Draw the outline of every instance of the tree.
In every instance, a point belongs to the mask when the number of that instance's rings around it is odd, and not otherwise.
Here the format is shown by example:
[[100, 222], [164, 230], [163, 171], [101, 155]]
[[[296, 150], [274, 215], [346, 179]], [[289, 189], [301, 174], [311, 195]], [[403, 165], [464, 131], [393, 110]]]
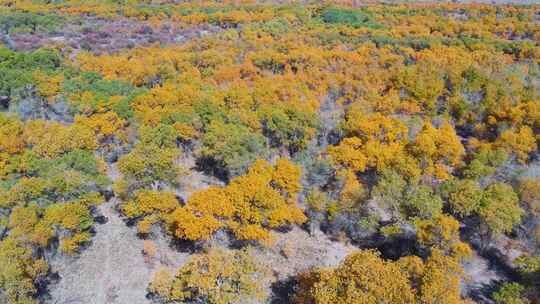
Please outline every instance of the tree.
[[520, 283], [524, 285], [527, 289], [528, 296], [532, 299], [536, 299], [540, 297], [540, 293], [537, 288], [538, 284], [540, 284], [540, 256], [536, 255], [523, 255], [514, 260], [514, 262], [521, 276]]
[[377, 303], [424, 303], [435, 304], [439, 303], [460, 304], [465, 303], [460, 296], [460, 277], [463, 272], [458, 259], [444, 255], [439, 249], [433, 249], [430, 256], [424, 261], [420, 258], [415, 256], [405, 256], [396, 261], [383, 260], [378, 253], [371, 250], [362, 250], [352, 253], [336, 268], [321, 269], [299, 274], [297, 291], [293, 298], [296, 304], [319, 304], [352, 303], [364, 304]]
[[431, 219], [416, 221], [417, 235], [418, 242], [422, 245], [432, 249], [432, 250], [438, 250], [442, 253], [449, 255], [458, 259], [466, 258], [470, 255], [471, 251], [469, 247], [466, 243], [461, 242], [459, 233], [460, 223], [451, 216], [441, 214]]
[[527, 178], [520, 181], [519, 188], [519, 193], [520, 199], [526, 206], [528, 211], [532, 213], [533, 215], [538, 216], [540, 215], [540, 191], [537, 189], [540, 189], [540, 180], [531, 178]]
[[119, 54], [97, 56], [84, 52], [79, 53], [76, 61], [81, 70], [86, 71], [98, 72], [103, 75], [105, 79], [110, 80], [124, 79], [136, 86], [140, 86], [150, 84], [157, 79], [167, 79], [176, 73], [180, 63], [183, 62], [183, 57], [184, 53], [181, 49], [172, 48], [148, 47], [146, 48], [137, 48], [130, 51]]
[[268, 298], [269, 273], [264, 264], [253, 257], [253, 253], [247, 249], [237, 251], [222, 249], [213, 249], [207, 253], [194, 255], [186, 264], [177, 270], [176, 274], [172, 275], [165, 270], [157, 272], [149, 286], [150, 291], [166, 303], [189, 302], [202, 302], [212, 304], [223, 304], [263, 302]]
[[440, 179], [446, 179], [450, 176], [448, 171], [450, 167], [459, 166], [465, 153], [464, 148], [452, 125], [446, 122], [441, 125], [438, 129], [434, 128], [430, 122], [425, 122], [422, 130], [418, 133], [414, 142], [411, 147], [413, 151], [421, 160], [427, 164], [425, 170], [429, 173]]
[[502, 149], [484, 145], [485, 146], [480, 146], [478, 150], [471, 154], [472, 159], [467, 166], [463, 171], [464, 177], [468, 179], [478, 179], [482, 177], [491, 175], [491, 174], [495, 173], [496, 169], [502, 165], [508, 158], [508, 154]]
[[[332, 214], [327, 214], [330, 210], [336, 203], [330, 199], [326, 193], [317, 189], [313, 189], [308, 192], [305, 201], [307, 205], [306, 212], [308, 216], [309, 220], [311, 224], [319, 224], [325, 220], [326, 216], [332, 217]], [[315, 227], [310, 226], [311, 231]]]
[[403, 212], [408, 218], [415, 218], [430, 219], [436, 217], [442, 213], [443, 202], [440, 196], [434, 192], [430, 186], [422, 185], [415, 185], [406, 192], [402, 208], [404, 209]]
[[24, 137], [22, 136], [23, 130], [23, 124], [17, 118], [9, 116], [0, 112], [0, 152], [4, 152], [9, 154], [13, 154], [21, 152], [25, 146]]
[[118, 116], [115, 112], [107, 112], [102, 114], [95, 114], [89, 117], [79, 115], [75, 116], [75, 123], [80, 124], [85, 126], [89, 129], [93, 130], [98, 141], [98, 142], [102, 142], [115, 136], [123, 141], [127, 140], [124, 128], [126, 124], [126, 121]]
[[407, 183], [401, 175], [392, 170], [385, 170], [379, 175], [379, 180], [372, 191], [372, 197], [376, 198], [383, 208], [389, 209], [394, 218], [399, 218], [401, 214], [401, 208], [407, 187]]
[[519, 205], [519, 198], [510, 185], [498, 182], [500, 183], [493, 183], [486, 188], [483, 195], [478, 213], [482, 222], [489, 230], [491, 232], [496, 234], [510, 232], [514, 226], [520, 222], [523, 212]]
[[411, 99], [418, 104], [418, 107], [428, 113], [433, 113], [436, 109], [436, 103], [437, 97], [441, 96], [445, 90], [444, 75], [440, 69], [434, 65], [426, 61], [421, 61], [416, 64], [408, 66], [405, 69], [401, 70], [398, 76], [398, 84], [402, 87], [409, 93]]
[[366, 197], [366, 191], [365, 187], [358, 179], [356, 175], [353, 171], [349, 170], [344, 170], [344, 172], [338, 172], [338, 176], [342, 181], [343, 185], [341, 188], [339, 197], [338, 208], [342, 211], [353, 211], [359, 207]]
[[438, 215], [442, 212], [443, 203], [439, 195], [433, 191], [432, 187], [420, 184], [415, 180], [408, 181], [401, 175], [395, 171], [391, 170], [385, 170], [380, 174], [378, 182], [372, 189], [372, 197], [378, 202], [380, 206], [388, 210], [391, 214], [394, 220], [408, 220], [416, 218], [423, 219], [430, 219]]
[[26, 141], [38, 155], [49, 158], [53, 158], [73, 150], [79, 149], [92, 151], [97, 148], [97, 141], [94, 132], [88, 126], [78, 123], [67, 126], [57, 122], [41, 120], [35, 120], [26, 122], [23, 135]]
[[378, 24], [371, 20], [370, 16], [361, 11], [357, 9], [350, 9], [334, 7], [328, 7], [321, 12], [322, 19], [325, 23], [336, 24], [341, 24], [348, 25], [354, 27], [359, 27], [366, 26], [376, 28], [383, 26]]
[[425, 263], [423, 272], [418, 289], [419, 293], [418, 303], [435, 304], [439, 303], [458, 304], [463, 304], [466, 302], [461, 299], [460, 290], [460, 276], [464, 273], [457, 258], [444, 255], [441, 251], [435, 249]]
[[[223, 223], [211, 214], [204, 214], [206, 213], [199, 214], [197, 209], [187, 207], [177, 208], [177, 209], [167, 217], [168, 225], [169, 223], [171, 233], [176, 237], [181, 239], [193, 241], [202, 241], [210, 239], [217, 230], [223, 227]], [[258, 236], [251, 236], [254, 238], [263, 238], [267, 237], [265, 231], [260, 231]]]
[[208, 239], [218, 228], [225, 227], [231, 230], [237, 239], [242, 240], [269, 241], [271, 237], [269, 229], [281, 227], [292, 224], [300, 224], [306, 221], [306, 217], [297, 204], [297, 195], [301, 189], [299, 181], [300, 177], [300, 169], [287, 160], [279, 159], [273, 167], [268, 162], [261, 160], [256, 161], [246, 174], [235, 178], [225, 187], [219, 188], [213, 187], [193, 193], [184, 206], [178, 208], [167, 217], [167, 222], [172, 233], [179, 238], [195, 241]]
[[158, 188], [165, 184], [176, 184], [176, 180], [182, 169], [174, 163], [179, 154], [179, 150], [175, 148], [160, 147], [156, 145], [150, 144], [140, 143], [129, 153], [120, 158], [118, 162], [119, 169], [128, 183], [130, 188]]
[[132, 151], [119, 159], [118, 164], [119, 169], [123, 176], [124, 180], [120, 182], [124, 184], [125, 191], [129, 192], [138, 188], [147, 188], [158, 189], [166, 185], [173, 186], [177, 184], [177, 179], [185, 170], [175, 162], [180, 155], [181, 151], [177, 146], [178, 135], [174, 127], [169, 125], [160, 124], [154, 127], [144, 125], [139, 128], [139, 139]]
[[447, 200], [454, 214], [464, 217], [475, 213], [480, 209], [483, 192], [479, 185], [476, 181], [469, 179], [458, 180], [460, 179], [455, 179], [450, 181], [445, 182], [441, 187], [442, 196]]
[[0, 262], [4, 266], [0, 268], [0, 287], [10, 303], [25, 304], [38, 303], [32, 296], [38, 291], [34, 285], [34, 281], [47, 274], [48, 267], [44, 259], [32, 260], [32, 249], [20, 244], [14, 237], [8, 237], [0, 241]]
[[274, 105], [270, 105], [263, 107], [258, 111], [263, 127], [263, 134], [270, 138], [271, 145], [278, 147], [286, 147], [291, 154], [303, 150], [315, 134], [317, 125], [317, 118], [314, 112], [308, 111], [304, 108], [297, 108], [296, 106], [288, 104], [283, 104], [278, 106]]
[[266, 142], [263, 136], [250, 130], [245, 126], [237, 124], [227, 123], [217, 120], [213, 120], [210, 124], [205, 134], [202, 139], [202, 145], [201, 156], [205, 158], [210, 158], [214, 160], [228, 172], [232, 177], [241, 174], [254, 163], [256, 159], [264, 158], [266, 155]]
[[[11, 51], [4, 47], [0, 47], [0, 96], [6, 96], [13, 100], [20, 98], [20, 91], [33, 86], [36, 82], [35, 75], [37, 71], [50, 75], [58, 73], [62, 65], [62, 59], [60, 53], [53, 50], [42, 48], [32, 52], [21, 52]], [[1, 23], [5, 26], [4, 19]]]
[[522, 296], [523, 290], [524, 292], [524, 287], [517, 283], [505, 283], [500, 289], [493, 294], [493, 298], [497, 304], [526, 304], [530, 302]]
[[[49, 269], [44, 255], [49, 251], [55, 250], [57, 246], [50, 246], [52, 240], [58, 240], [61, 253], [73, 254], [79, 251], [81, 245], [90, 240], [93, 221], [92, 209], [104, 200], [100, 193], [110, 183], [104, 173], [103, 163], [93, 153], [94, 146], [93, 135], [80, 125], [64, 125], [50, 121], [37, 120], [20, 123], [19, 134], [13, 130], [14, 134], [20, 136], [23, 142], [19, 150], [3, 159], [0, 196], [0, 221], [2, 226], [0, 236], [0, 262], [7, 266], [0, 268], [0, 288], [4, 299], [11, 303], [34, 303], [39, 282], [43, 280]], [[11, 122], [5, 125], [10, 126]]]
[[523, 126], [516, 130], [510, 129], [503, 131], [497, 141], [497, 145], [510, 153], [515, 153], [519, 162], [526, 163], [528, 159], [530, 153], [537, 149], [536, 139], [532, 129], [527, 126]]
[[295, 298], [295, 303], [308, 304], [323, 304], [346, 303], [362, 304], [391, 303], [415, 303], [415, 296], [406, 273], [402, 271], [399, 265], [390, 261], [386, 261], [380, 258], [377, 252], [366, 250], [352, 253], [336, 269], [325, 269], [302, 275], [300, 279], [299, 291]]
[[173, 192], [169, 192], [150, 190], [140, 190], [135, 193], [134, 198], [123, 205], [122, 208], [123, 213], [128, 217], [134, 219], [143, 219], [138, 222], [138, 229], [139, 233], [149, 233], [150, 231], [151, 225], [163, 219], [167, 215], [173, 211], [180, 205]]
[[54, 104], [56, 96], [60, 93], [61, 85], [64, 80], [64, 76], [61, 72], [55, 75], [46, 75], [40, 70], [36, 70], [33, 74], [34, 79], [37, 83], [36, 88], [39, 94], [46, 99], [49, 104]]
[[411, 160], [405, 150], [405, 146], [407, 139], [407, 127], [398, 119], [382, 115], [381, 113], [376, 113], [364, 114], [357, 106], [350, 109], [342, 126], [347, 136], [336, 146], [329, 147], [328, 152], [335, 162], [345, 167], [359, 172], [363, 172], [368, 168], [375, 168], [380, 172], [386, 169], [395, 168], [413, 175], [414, 165], [411, 169]]
[[78, 250], [80, 245], [90, 240], [90, 234], [88, 230], [93, 226], [94, 222], [93, 218], [89, 209], [84, 203], [78, 202], [70, 202], [72, 203], [57, 204], [53, 205], [45, 210], [42, 222], [39, 224], [45, 227], [53, 227], [57, 230], [64, 231], [64, 236], [60, 238], [60, 247], [63, 252], [70, 253], [74, 253]]

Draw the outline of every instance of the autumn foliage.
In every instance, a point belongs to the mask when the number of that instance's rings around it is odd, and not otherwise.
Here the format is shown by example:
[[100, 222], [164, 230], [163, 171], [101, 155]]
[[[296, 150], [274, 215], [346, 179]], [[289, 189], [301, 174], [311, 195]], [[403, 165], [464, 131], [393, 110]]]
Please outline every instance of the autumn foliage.
[[366, 250], [353, 253], [346, 258], [337, 268], [323, 269], [301, 274], [299, 281], [299, 290], [295, 299], [295, 303], [310, 304], [356, 303], [362, 304], [393, 303], [465, 303], [460, 297], [459, 275], [462, 271], [458, 262], [436, 250], [424, 261], [418, 257], [412, 256], [402, 258], [397, 261], [389, 261], [382, 259], [378, 253], [374, 251]]
[[[536, 247], [539, 239], [540, 190], [537, 168], [540, 133], [540, 32], [538, 24], [539, 5], [501, 5], [450, 3], [360, 3], [356, 1], [268, 1], [76, 0], [68, 1], [0, 0], [0, 277], [0, 302], [21, 304], [38, 303], [50, 277], [49, 256], [79, 254], [91, 242], [99, 204], [113, 196], [116, 210], [150, 245], [162, 230], [173, 243], [186, 241], [201, 251], [175, 272], [159, 271], [148, 289], [159, 302], [243, 303], [269, 300], [266, 271], [252, 255], [270, 254], [274, 237], [295, 225], [307, 225], [314, 239], [321, 230], [329, 239], [349, 242], [351, 246], [381, 248], [407, 238], [407, 255], [363, 250], [352, 253], [337, 267], [310, 270], [297, 276], [297, 303], [402, 303], [443, 304], [465, 303], [460, 294], [461, 263], [474, 250], [492, 249], [498, 239], [509, 239], [531, 253], [510, 264], [522, 277], [504, 285], [491, 297], [499, 302], [535, 300]], [[254, 244], [255, 249], [222, 249], [222, 242], [241, 247]], [[201, 179], [191, 190], [190, 172]]]
[[286, 160], [280, 158], [274, 167], [265, 161], [257, 161], [245, 175], [235, 178], [224, 188], [212, 187], [193, 194], [186, 203], [186, 205], [175, 209], [166, 219], [173, 234], [179, 238], [196, 241], [209, 239], [215, 231], [221, 228], [230, 229], [236, 238], [240, 240], [270, 241], [271, 237], [270, 229], [277, 228], [292, 224], [300, 224], [306, 221], [306, 217], [296, 203], [297, 196], [301, 188], [299, 183], [300, 171], [298, 167]]

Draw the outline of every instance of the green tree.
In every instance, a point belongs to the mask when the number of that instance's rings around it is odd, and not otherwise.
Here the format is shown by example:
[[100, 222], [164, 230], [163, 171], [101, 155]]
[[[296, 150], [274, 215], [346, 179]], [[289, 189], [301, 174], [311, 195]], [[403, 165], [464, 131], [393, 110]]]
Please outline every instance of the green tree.
[[405, 197], [405, 193], [407, 188], [407, 183], [405, 179], [399, 174], [395, 171], [391, 170], [384, 170], [379, 177], [379, 180], [375, 186], [372, 191], [372, 197], [376, 198], [382, 207], [386, 208], [391, 211], [394, 217], [399, 217], [401, 210], [401, 206]]
[[142, 188], [157, 188], [163, 185], [170, 184], [174, 185], [181, 172], [181, 168], [174, 162], [179, 155], [179, 150], [175, 148], [163, 148], [157, 145], [140, 143], [130, 152], [119, 159], [118, 164], [119, 169], [125, 179], [128, 183], [129, 189]]
[[262, 122], [264, 134], [269, 138], [272, 145], [278, 147], [287, 147], [291, 154], [304, 149], [315, 134], [318, 121], [317, 117], [314, 113], [288, 105], [278, 106], [273, 105], [260, 109], [258, 112]]
[[428, 219], [435, 217], [442, 213], [443, 202], [440, 196], [434, 192], [432, 188], [428, 186], [424, 185], [416, 185], [407, 191], [403, 203], [405, 211], [404, 213], [410, 218], [415, 217], [419, 218]]
[[201, 156], [212, 159], [218, 162], [218, 166], [222, 166], [225, 169], [233, 176], [238, 175], [246, 171], [249, 166], [254, 163], [256, 159], [264, 158], [266, 155], [266, 142], [263, 136], [242, 125], [235, 123], [225, 123], [219, 120], [215, 120], [210, 123], [205, 134], [202, 139], [202, 145]]
[[467, 179], [459, 180], [458, 178], [450, 181], [445, 182], [441, 187], [442, 196], [447, 200], [453, 213], [462, 217], [471, 215], [478, 211], [480, 207], [483, 193], [479, 185], [475, 180]]
[[482, 222], [489, 230], [491, 232], [496, 234], [510, 232], [514, 226], [519, 223], [524, 212], [520, 207], [518, 197], [510, 185], [498, 182], [500, 183], [493, 183], [486, 188], [483, 195], [478, 213]]
[[526, 304], [530, 302], [525, 298], [523, 296], [524, 287], [517, 283], [505, 283], [498, 291], [493, 294], [493, 298], [497, 304]]

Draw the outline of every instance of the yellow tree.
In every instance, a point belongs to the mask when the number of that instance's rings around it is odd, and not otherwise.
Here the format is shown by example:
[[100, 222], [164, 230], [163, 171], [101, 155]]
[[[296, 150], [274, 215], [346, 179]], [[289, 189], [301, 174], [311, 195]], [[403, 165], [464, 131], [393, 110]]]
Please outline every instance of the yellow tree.
[[152, 225], [153, 224], [163, 219], [166, 215], [170, 213], [178, 207], [179, 203], [174, 193], [170, 192], [149, 190], [141, 190], [136, 193], [134, 198], [123, 205], [122, 208], [123, 213], [130, 218], [142, 218], [138, 223], [138, 231], [141, 233], [149, 233]]
[[425, 220], [421, 220], [416, 223], [417, 229], [417, 238], [419, 243], [430, 248], [438, 250], [457, 259], [462, 259], [467, 257], [471, 254], [471, 250], [467, 244], [461, 241], [459, 235], [460, 223], [451, 216], [441, 214], [431, 219]]
[[300, 273], [298, 287], [293, 299], [297, 304], [324, 304], [347, 303], [355, 304], [410, 303], [437, 304], [441, 303], [458, 304], [467, 303], [460, 298], [460, 279], [463, 272], [458, 259], [444, 255], [439, 249], [434, 249], [426, 261], [416, 256], [405, 256], [396, 261], [390, 261], [380, 258], [378, 253], [370, 250], [362, 250], [351, 254], [336, 268], [321, 269], [301, 274]]
[[84, 126], [93, 131], [96, 137], [99, 142], [103, 141], [114, 136], [122, 140], [126, 140], [127, 134], [126, 136], [124, 128], [126, 124], [126, 121], [118, 116], [115, 112], [110, 111], [108, 112], [95, 114], [89, 117], [78, 115], [75, 116], [75, 123]]
[[528, 159], [530, 153], [537, 150], [537, 145], [535, 136], [532, 129], [527, 126], [522, 126], [517, 130], [509, 129], [502, 132], [496, 142], [496, 145], [504, 149], [510, 153], [515, 153], [519, 162], [526, 163]]
[[358, 107], [351, 107], [343, 124], [343, 128], [347, 136], [338, 145], [330, 147], [328, 151], [333, 160], [338, 164], [357, 172], [363, 172], [368, 168], [375, 168], [379, 172], [389, 168], [393, 168], [410, 176], [418, 174], [416, 162], [407, 152], [405, 148], [407, 143], [407, 128], [399, 119], [387, 116], [377, 113], [364, 114]]
[[97, 148], [97, 141], [94, 133], [89, 127], [77, 123], [67, 126], [57, 122], [41, 120], [34, 120], [25, 124], [23, 136], [26, 142], [32, 146], [33, 150], [38, 154], [45, 157], [52, 158], [75, 149], [89, 150], [93, 150]]
[[453, 127], [447, 122], [443, 123], [440, 128], [436, 128], [429, 122], [425, 122], [423, 128], [417, 135], [415, 140], [411, 145], [411, 149], [415, 155], [419, 157], [425, 165], [424, 169], [428, 174], [433, 175], [437, 178], [441, 179], [445, 179], [449, 178], [449, 169], [460, 165], [465, 152], [464, 148]]
[[45, 276], [48, 270], [48, 266], [44, 259], [33, 260], [32, 255], [32, 249], [23, 245], [13, 237], [8, 237], [0, 241], [0, 262], [3, 266], [0, 269], [0, 285], [8, 303], [20, 303], [28, 304], [37, 303], [33, 296], [37, 291], [33, 281]]
[[227, 187], [220, 188], [214, 187], [194, 193], [188, 200], [185, 206], [179, 207], [167, 217], [167, 221], [173, 234], [178, 237], [190, 240], [208, 239], [218, 228], [225, 227], [231, 230], [238, 239], [245, 240], [270, 241], [270, 233], [268, 229], [281, 227], [286, 225], [303, 223], [306, 219], [302, 210], [298, 207], [296, 197], [301, 188], [299, 181], [300, 171], [298, 167], [286, 160], [280, 158], [273, 167], [268, 162], [261, 160], [257, 161], [249, 170], [247, 174], [234, 178]]
[[149, 286], [149, 290], [160, 298], [166, 303], [191, 302], [202, 302], [212, 304], [222, 304], [245, 303], [264, 302], [268, 297], [269, 272], [265, 265], [256, 259], [250, 249], [238, 250], [213, 249], [206, 253], [195, 255], [173, 275], [166, 270], [158, 271]]
[[4, 152], [9, 154], [13, 154], [18, 153], [22, 151], [25, 145], [23, 134], [23, 123], [19, 120], [17, 118], [6, 115], [7, 114], [0, 113], [0, 153]]
[[458, 259], [444, 255], [440, 250], [434, 249], [425, 263], [419, 289], [419, 296], [418, 303], [431, 304], [437, 304], [441, 303], [450, 304], [465, 304], [466, 302], [460, 298], [460, 279], [463, 272]]
[[303, 304], [331, 304], [340, 303], [363, 304], [394, 303], [415, 303], [415, 295], [407, 275], [396, 262], [382, 260], [377, 252], [367, 250], [356, 252], [350, 255], [336, 269], [325, 269], [301, 275], [299, 291], [295, 297], [296, 303]]

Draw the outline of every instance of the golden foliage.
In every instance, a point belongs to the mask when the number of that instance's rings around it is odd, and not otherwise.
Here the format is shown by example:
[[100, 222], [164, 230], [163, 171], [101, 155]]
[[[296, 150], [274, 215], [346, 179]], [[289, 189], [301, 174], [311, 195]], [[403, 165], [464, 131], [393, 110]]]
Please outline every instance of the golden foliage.
[[328, 148], [328, 153], [336, 163], [357, 172], [363, 172], [369, 168], [373, 168], [380, 172], [386, 169], [393, 168], [403, 173], [408, 176], [415, 176], [419, 175], [417, 161], [406, 151], [408, 140], [407, 134], [408, 129], [399, 119], [383, 115], [379, 113], [364, 114], [360, 109], [353, 107], [348, 113], [345, 121], [343, 127], [347, 135], [337, 146], [332, 146]]
[[454, 258], [446, 256], [435, 248], [427, 260], [424, 267], [423, 274], [420, 287], [419, 286], [420, 294], [418, 303], [434, 304], [439, 303], [457, 304], [466, 303], [461, 299], [460, 290], [460, 277], [463, 272], [458, 260]]
[[356, 252], [349, 255], [337, 268], [329, 269], [323, 269], [301, 274], [299, 278], [299, 288], [294, 299], [297, 304], [324, 304], [345, 303], [366, 304], [389, 303], [450, 303], [454, 304], [465, 303], [460, 296], [460, 278], [462, 270], [458, 260], [444, 255], [435, 248], [425, 262], [420, 258], [413, 256], [404, 257], [395, 262], [381, 259], [376, 251], [365, 250]]
[[178, 71], [174, 67], [180, 67], [185, 55], [179, 49], [173, 48], [148, 47], [143, 49], [139, 48], [125, 54], [107, 55], [97, 57], [89, 53], [78, 53], [76, 64], [84, 71], [91, 71], [100, 73], [107, 79], [113, 80], [118, 79], [125, 79], [138, 86], [150, 83], [157, 77], [164, 76], [170, 76]]
[[274, 167], [265, 161], [257, 161], [249, 170], [247, 174], [231, 180], [228, 186], [221, 188], [214, 187], [194, 193], [188, 200], [185, 206], [178, 208], [166, 218], [173, 233], [176, 237], [192, 240], [206, 240], [219, 228], [226, 227], [231, 230], [238, 239], [247, 240], [268, 241], [270, 237], [267, 228], [277, 228], [285, 225], [302, 223], [307, 219], [302, 211], [296, 204], [296, 196], [300, 189], [299, 179], [300, 175], [300, 169], [285, 159], [277, 161]]
[[220, 249], [214, 249], [206, 253], [192, 256], [189, 262], [177, 270], [174, 276], [165, 270], [157, 272], [148, 289], [157, 295], [167, 303], [174, 303], [180, 301], [198, 301], [203, 300], [208, 303], [215, 304], [229, 304], [247, 301], [264, 301], [268, 296], [267, 286], [269, 274], [263, 263], [255, 259], [252, 252], [248, 250], [235, 251]]
[[416, 224], [417, 228], [417, 238], [420, 244], [437, 249], [458, 259], [466, 258], [471, 254], [471, 250], [466, 243], [461, 242], [459, 233], [460, 223], [452, 217], [447, 215], [440, 215], [432, 219], [426, 220], [421, 220]]
[[126, 121], [118, 116], [115, 112], [105, 112], [107, 113], [95, 114], [89, 117], [85, 116], [77, 115], [75, 117], [75, 124], [83, 126], [93, 131], [98, 142], [116, 136], [124, 141], [128, 139], [124, 129], [126, 124]]
[[533, 130], [527, 126], [523, 126], [516, 130], [509, 129], [503, 132], [497, 140], [496, 145], [506, 150], [511, 153], [515, 153], [519, 162], [526, 163], [528, 159], [530, 153], [537, 150], [537, 140], [534, 135]]
[[318, 271], [308, 276], [301, 277], [300, 286], [301, 291], [296, 299], [296, 303], [309, 304], [307, 303], [320, 304], [346, 303], [363, 304], [390, 303], [415, 303], [414, 292], [411, 287], [406, 274], [401, 269], [398, 264], [382, 260], [375, 251], [359, 251], [348, 256], [338, 268]]
[[[425, 122], [423, 127], [412, 144], [412, 150], [426, 165], [426, 171], [431, 172], [440, 179], [445, 179], [449, 178], [448, 167], [455, 167], [460, 165], [465, 152], [465, 150], [453, 127], [449, 123], [445, 122], [437, 129], [432, 126], [430, 122]], [[437, 168], [440, 168], [445, 171], [438, 171]]]
[[62, 74], [51, 75], [47, 75], [42, 72], [37, 70], [33, 75], [37, 82], [36, 88], [39, 94], [45, 98], [48, 103], [54, 103], [56, 96], [60, 93], [61, 89], [62, 82], [64, 81], [64, 75]]
[[158, 222], [178, 207], [179, 203], [174, 193], [170, 192], [150, 190], [138, 190], [135, 194], [133, 199], [127, 202], [122, 206], [122, 210], [125, 215], [130, 218], [142, 218], [142, 220], [138, 222], [138, 229], [139, 233], [149, 233], [152, 225]]
[[532, 214], [537, 216], [540, 215], [540, 180], [529, 178], [531, 179], [525, 179], [520, 182], [519, 189], [519, 193], [521, 201], [525, 203], [527, 208]]
[[9, 154], [13, 154], [21, 152], [25, 146], [25, 143], [23, 135], [23, 130], [24, 126], [19, 120], [13, 117], [8, 116], [4, 114], [0, 113], [0, 152], [5, 152]]
[[40, 120], [34, 120], [27, 123], [24, 128], [23, 135], [28, 144], [32, 146], [33, 151], [42, 156], [52, 158], [75, 149], [89, 150], [93, 150], [97, 148], [96, 138], [93, 131], [85, 125], [75, 123], [68, 126], [55, 122]]

